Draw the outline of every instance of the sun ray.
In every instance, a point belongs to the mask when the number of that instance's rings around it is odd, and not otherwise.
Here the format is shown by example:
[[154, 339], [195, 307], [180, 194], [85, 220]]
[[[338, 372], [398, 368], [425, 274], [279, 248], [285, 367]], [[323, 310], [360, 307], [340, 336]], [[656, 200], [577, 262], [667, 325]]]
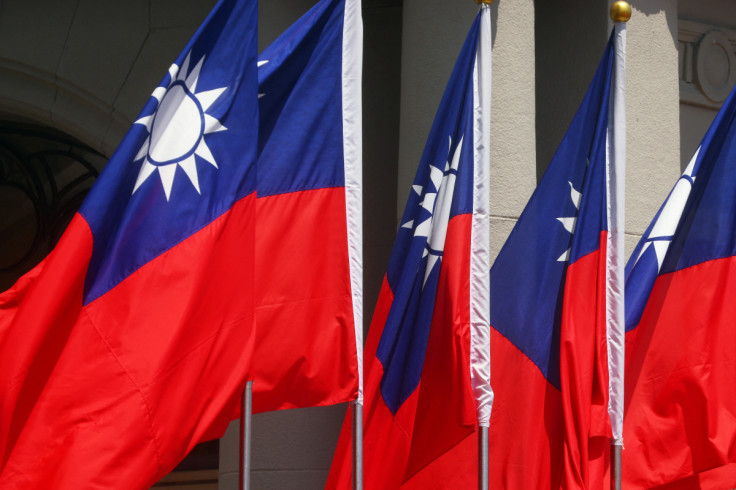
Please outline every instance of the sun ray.
[[158, 166], [159, 174], [162, 183], [164, 188], [165, 194], [167, 201], [169, 200], [172, 188], [177, 164], [174, 163], [166, 165]]
[[138, 154], [134, 157], [133, 162], [137, 161], [147, 155], [149, 146], [150, 136], [146, 138], [146, 139], [139, 150]]
[[194, 94], [195, 96], [201, 104], [203, 112], [208, 110], [211, 105], [215, 102], [226, 89], [225, 87]]
[[462, 137], [457, 147], [453, 156], [451, 165], [450, 166], [451, 169], [456, 170], [458, 169], [459, 161], [461, 153], [463, 143], [463, 139]]
[[176, 78], [178, 74], [179, 70], [179, 67], [175, 64], [177, 63], [173, 63], [170, 67], [168, 71], [169, 74], [171, 79], [168, 85], [171, 85]]
[[257, 67], [259, 67], [268, 63], [270, 61], [268, 60], [261, 60], [257, 62]]
[[566, 262], [568, 261], [570, 257], [571, 249], [567, 249], [557, 260], [559, 262]]
[[417, 185], [413, 185], [412, 187], [414, 191], [417, 195], [421, 195], [423, 188], [423, 186]]
[[566, 217], [562, 218], [557, 218], [558, 222], [559, 220], [567, 231], [572, 234], [574, 232], [576, 221], [576, 217]]
[[201, 68], [202, 68], [204, 57], [202, 57], [187, 77], [185, 83], [191, 93], [195, 93]]
[[[177, 74], [176, 80], [184, 80], [185, 77], [189, 68], [190, 59], [191, 55], [191, 50], [187, 55], [182, 65]], [[174, 79], [172, 76], [172, 81], [173, 83]]]
[[148, 116], [142, 117], [135, 121], [134, 124], [140, 124], [146, 127], [146, 128], [150, 133], [150, 129], [153, 121], [154, 116], [152, 115]]
[[192, 156], [190, 156], [179, 162], [179, 166], [183, 169], [185, 173], [189, 178], [198, 193], [201, 194], [200, 188], [198, 180], [198, 175], [197, 171], [195, 158]]
[[141, 168], [138, 175], [136, 182], [134, 186], [133, 193], [140, 187], [157, 168], [157, 167], [153, 165], [146, 159], [142, 164]]
[[575, 190], [572, 183], [568, 181], [568, 183], [570, 187], [571, 199], [576, 209], [579, 209], [579, 207], [581, 199], [581, 193]]
[[423, 286], [424, 286], [435, 265], [438, 261], [440, 257], [436, 255], [432, 254], [428, 254], [425, 248], [425, 251], [429, 256], [426, 268], [425, 269], [425, 273], [423, 282]]
[[413, 227], [414, 220], [410, 220], [400, 226], [403, 228], [407, 228], [410, 229]]
[[201, 139], [199, 144], [195, 151], [195, 154], [201, 157], [207, 161], [211, 164], [216, 168], [218, 168], [216, 161], [205, 141]]
[[152, 97], [156, 98], [159, 103], [160, 103], [163, 98], [168, 90], [168, 86], [163, 86], [155, 88], [152, 94]]
[[444, 176], [444, 172], [437, 167], [431, 165], [430, 170], [430, 178], [433, 184], [436, 191], [439, 190], [441, 184]]
[[221, 124], [219, 120], [208, 114], [204, 114], [204, 121], [205, 119], [204, 128], [204, 134], [208, 134], [221, 131], [227, 130], [227, 128]]
[[427, 237], [431, 231], [432, 217], [428, 218], [417, 226], [414, 233], [414, 236], [420, 236]]
[[437, 195], [437, 193], [427, 193], [424, 198], [421, 204], [422, 208], [426, 210], [431, 213], [433, 212], [434, 205]]

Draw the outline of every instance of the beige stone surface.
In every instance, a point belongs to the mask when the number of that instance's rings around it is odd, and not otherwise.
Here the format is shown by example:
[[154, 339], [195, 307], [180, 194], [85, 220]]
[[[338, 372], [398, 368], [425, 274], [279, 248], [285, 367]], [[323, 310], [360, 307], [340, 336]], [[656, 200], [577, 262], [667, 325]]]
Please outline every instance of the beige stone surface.
[[638, 235], [642, 234], [661, 205], [680, 174], [679, 87], [677, 39], [677, 2], [673, 0], [632, 0], [633, 13], [627, 27], [627, 158], [626, 199], [626, 233]]
[[494, 262], [497, 256], [516, 223], [518, 219], [512, 218], [492, 217], [490, 223], [490, 258], [491, 264]]
[[491, 201], [490, 212], [492, 217], [518, 218], [536, 185], [536, 121], [535, 64], [534, 2], [530, 0], [500, 1], [494, 10], [493, 65], [491, 114], [491, 178], [490, 187]]

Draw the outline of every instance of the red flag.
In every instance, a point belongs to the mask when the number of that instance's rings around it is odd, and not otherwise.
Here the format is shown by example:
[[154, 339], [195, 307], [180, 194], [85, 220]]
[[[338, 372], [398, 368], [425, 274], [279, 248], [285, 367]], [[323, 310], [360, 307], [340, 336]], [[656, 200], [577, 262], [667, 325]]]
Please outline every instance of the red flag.
[[3, 389], [0, 399], [0, 488], [13, 489], [146, 488], [170, 471], [196, 443], [221, 436], [241, 396], [253, 341], [254, 303], [255, 164], [257, 152], [256, 2], [223, 0], [218, 4], [171, 68], [116, 151], [52, 254], [0, 298], [0, 367]]
[[734, 230], [735, 217], [734, 180], [736, 92], [732, 91], [704, 138], [699, 149], [642, 238], [627, 266], [626, 401], [622, 479], [625, 488], [689, 489], [694, 488], [723, 489], [736, 487], [736, 389], [733, 383], [736, 337], [733, 319], [736, 315], [736, 272]]
[[252, 368], [254, 412], [289, 408], [328, 405], [362, 398], [362, 286], [361, 103], [362, 29], [359, 0], [321, 0], [260, 55], [259, 82], [260, 125], [258, 171], [256, 258], [256, 313], [258, 327]]
[[[488, 238], [489, 92], [490, 8], [482, 7], [461, 52], [439, 108], [421, 160], [394, 247], [366, 343], [366, 378], [363, 451], [364, 483], [366, 489], [390, 489], [413, 484], [426, 488], [437, 488], [438, 479], [429, 484], [419, 483], [444, 454], [473, 434], [478, 425], [488, 425], [492, 398], [488, 377]], [[327, 488], [351, 488], [351, 417], [347, 416], [329, 476]], [[477, 476], [461, 473], [471, 487]], [[439, 481], [450, 478], [445, 473]]]
[[[607, 140], [610, 129], [611, 78], [614, 72], [614, 41], [612, 37], [590, 88], [553, 159], [491, 269], [491, 384], [495, 394], [489, 432], [489, 488], [604, 488], [608, 481], [608, 449], [612, 432], [608, 410], [609, 388], [606, 305], [607, 255], [609, 227], [606, 195], [609, 190]], [[409, 480], [401, 488], [469, 488], [475, 486], [477, 470], [477, 435], [472, 433]]]

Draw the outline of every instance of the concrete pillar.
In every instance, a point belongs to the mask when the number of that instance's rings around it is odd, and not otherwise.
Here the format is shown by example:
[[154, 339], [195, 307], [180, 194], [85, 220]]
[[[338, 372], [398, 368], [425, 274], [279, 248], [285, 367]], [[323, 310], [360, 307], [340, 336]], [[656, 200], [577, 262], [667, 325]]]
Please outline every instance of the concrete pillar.
[[493, 67], [491, 113], [491, 180], [490, 184], [491, 244], [491, 262], [495, 258], [529, 199], [536, 185], [536, 113], [535, 8], [534, 0], [499, 0], [494, 3]]

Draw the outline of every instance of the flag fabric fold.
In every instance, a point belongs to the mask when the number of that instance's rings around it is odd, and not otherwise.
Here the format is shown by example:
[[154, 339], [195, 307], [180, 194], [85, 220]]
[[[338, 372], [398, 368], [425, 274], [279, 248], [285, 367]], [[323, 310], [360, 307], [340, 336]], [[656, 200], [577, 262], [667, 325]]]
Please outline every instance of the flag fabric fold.
[[[474, 433], [478, 424], [487, 424], [493, 397], [489, 384], [488, 303], [488, 180], [490, 124], [490, 9], [485, 5], [477, 16], [459, 56], [436, 114], [400, 225], [366, 343], [363, 467], [365, 488], [388, 489], [406, 487], [428, 488], [426, 479], [443, 455]], [[351, 416], [346, 417], [326, 488], [351, 488]], [[458, 472], [462, 485], [474, 486], [476, 473]]]
[[736, 337], [733, 321], [736, 315], [733, 298], [736, 292], [735, 229], [736, 198], [733, 191], [736, 180], [736, 92], [732, 91], [704, 137], [699, 148], [644, 234], [628, 262], [626, 272], [626, 359], [624, 441], [622, 476], [624, 488], [735, 488], [736, 482], [736, 391], [733, 383]]
[[362, 193], [361, 86], [362, 40], [361, 4], [359, 0], [321, 0], [259, 55], [259, 91], [260, 125], [257, 169], [256, 306], [257, 333], [250, 378], [254, 380], [253, 409], [257, 412], [287, 408], [317, 406], [362, 399]]
[[614, 182], [616, 164], [624, 157], [613, 153], [617, 112], [612, 81], [617, 72], [613, 54], [620, 39], [618, 31], [612, 35], [589, 90], [546, 171], [491, 269], [491, 338], [492, 383], [496, 397], [489, 431], [491, 488], [606, 488], [609, 476], [609, 448], [612, 431], [609, 410], [609, 325], [612, 228], [622, 235], [612, 211], [623, 202]]
[[255, 186], [258, 133], [256, 2], [223, 0], [218, 3], [169, 70], [122, 141], [53, 252], [41, 264], [0, 297], [0, 367], [3, 389], [0, 399], [0, 488], [11, 489], [147, 488], [170, 471], [196, 443], [221, 436], [239, 402], [252, 349], [254, 329]]

